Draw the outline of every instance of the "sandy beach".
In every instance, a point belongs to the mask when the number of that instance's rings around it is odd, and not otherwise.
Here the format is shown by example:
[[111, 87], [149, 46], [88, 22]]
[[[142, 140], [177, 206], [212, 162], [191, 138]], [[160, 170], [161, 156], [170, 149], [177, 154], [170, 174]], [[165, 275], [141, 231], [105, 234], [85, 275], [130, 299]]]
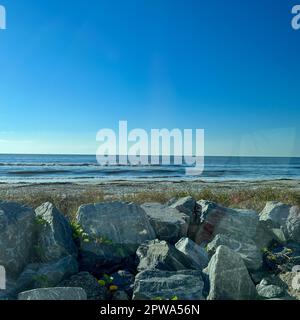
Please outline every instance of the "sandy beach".
[[58, 195], [73, 196], [79, 195], [84, 192], [102, 192], [106, 197], [129, 195], [137, 193], [156, 192], [156, 193], [175, 192], [198, 192], [206, 188], [208, 188], [217, 192], [220, 191], [253, 190], [260, 188], [272, 188], [280, 190], [284, 189], [291, 191], [300, 192], [300, 180], [282, 180], [260, 181], [245, 181], [205, 182], [200, 180], [192, 181], [155, 181], [108, 181], [91, 183], [32, 183], [34, 184], [18, 183], [15, 184], [7, 183], [0, 184], [0, 197], [4, 198], [7, 196], [18, 196], [26, 194], [29, 195], [36, 195], [42, 193], [51, 195], [56, 194]]
[[274, 181], [257, 181], [250, 182], [240, 181], [214, 182], [192, 181], [110, 181], [95, 183], [25, 183], [18, 183], [14, 184], [8, 183], [4, 183], [0, 184], [0, 195], [3, 199], [6, 195], [13, 196], [17, 196], [27, 194], [35, 195], [41, 193], [63, 195], [78, 195], [83, 192], [103, 192], [107, 197], [112, 196], [120, 196], [133, 194], [143, 192], [182, 192], [187, 191], [194, 192], [198, 192], [204, 188], [211, 188], [217, 191], [244, 189], [250, 189], [254, 190], [258, 188], [265, 187], [278, 189], [283, 188], [300, 192], [300, 180], [276, 180]]

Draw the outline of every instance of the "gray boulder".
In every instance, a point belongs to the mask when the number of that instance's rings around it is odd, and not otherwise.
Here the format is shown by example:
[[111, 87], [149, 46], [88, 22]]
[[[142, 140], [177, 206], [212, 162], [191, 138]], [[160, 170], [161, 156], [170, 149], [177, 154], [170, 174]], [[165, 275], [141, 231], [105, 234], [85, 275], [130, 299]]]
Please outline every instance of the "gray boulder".
[[181, 212], [184, 213], [190, 217], [192, 222], [194, 215], [194, 214], [196, 206], [196, 200], [194, 200], [191, 196], [187, 196], [179, 199], [175, 202], [170, 205], [170, 207], [176, 209]]
[[144, 242], [155, 238], [155, 232], [149, 223], [146, 215], [143, 209], [138, 205], [130, 203], [116, 202], [109, 203], [102, 203], [86, 205], [81, 206], [77, 214], [77, 220], [87, 234], [96, 238], [103, 237], [110, 240], [112, 243], [125, 245], [138, 245]]
[[248, 240], [248, 242], [240, 242], [236, 240], [222, 234], [218, 234], [207, 246], [207, 250], [210, 255], [214, 254], [219, 246], [222, 245], [226, 246], [240, 255], [244, 262], [246, 266], [249, 270], [253, 271], [257, 270], [261, 268], [263, 263], [262, 254], [261, 250], [258, 248], [252, 240]]
[[29, 291], [23, 292], [18, 295], [18, 300], [72, 300], [87, 300], [87, 296], [83, 288], [68, 288], [66, 287], [62, 288], [56, 287], [58, 288], [44, 288], [36, 289]]
[[204, 283], [202, 279], [202, 275], [201, 271], [196, 271], [186, 270], [174, 272], [162, 271], [151, 271], [147, 270], [137, 274], [135, 280], [133, 300], [170, 300], [174, 299], [185, 300], [204, 300], [203, 293]]
[[174, 244], [181, 238], [187, 236], [189, 226], [190, 218], [187, 214], [183, 213], [176, 209], [163, 204], [155, 203], [146, 203], [141, 206], [145, 211], [154, 230], [158, 239], [167, 241]]
[[288, 216], [289, 215], [291, 206], [289, 205], [284, 204], [280, 202], [267, 202], [265, 207], [260, 214], [260, 221], [266, 221], [270, 228], [278, 228], [282, 227], [285, 223]]
[[286, 230], [287, 236], [290, 241], [294, 241], [300, 243], [300, 209], [298, 206], [294, 206], [290, 208], [290, 212], [287, 218], [286, 223]]
[[78, 273], [78, 264], [76, 260], [71, 256], [66, 257], [61, 259], [56, 262], [52, 263], [37, 263], [29, 264], [18, 278], [16, 287], [16, 291], [19, 292], [36, 288], [50, 287], [54, 287], [58, 284], [63, 280], [69, 277], [74, 274]]
[[192, 260], [173, 246], [169, 244], [165, 241], [153, 240], [154, 241], [149, 241], [141, 245], [136, 252], [139, 262], [137, 269], [138, 271], [158, 269], [168, 271], [173, 271], [189, 269], [197, 269], [198, 266], [194, 264]]
[[190, 227], [190, 238], [198, 244], [207, 243], [211, 241], [217, 234], [223, 234], [241, 242], [248, 242], [248, 240], [254, 240], [256, 236], [259, 221], [258, 214], [254, 211], [249, 210], [231, 209], [223, 207], [215, 203], [205, 200], [197, 201], [198, 209], [198, 222]]
[[175, 248], [184, 254], [192, 260], [197, 267], [201, 270], [207, 267], [209, 260], [208, 255], [205, 249], [188, 238], [182, 238], [175, 244]]
[[274, 285], [269, 285], [259, 284], [256, 286], [258, 295], [263, 298], [268, 299], [277, 298], [281, 297], [285, 295], [285, 290], [281, 287]]
[[144, 210], [140, 206], [130, 203], [116, 202], [104, 203], [84, 205], [79, 208], [77, 215], [77, 221], [87, 235], [89, 239], [80, 242], [80, 261], [81, 269], [93, 273], [99, 273], [103, 272], [108, 273], [116, 271], [128, 263], [127, 259], [135, 256], [136, 250], [140, 244], [148, 240], [155, 239], [155, 233], [150, 223]]
[[52, 262], [69, 255], [77, 256], [77, 249], [74, 243], [72, 234], [72, 230], [69, 221], [64, 216], [53, 204], [48, 202], [43, 204], [35, 210], [37, 219], [36, 219], [38, 226], [38, 234], [36, 248], [36, 252], [38, 256], [42, 262]]
[[9, 277], [17, 277], [18, 275], [29, 262], [32, 256], [35, 230], [35, 215], [32, 209], [23, 205], [11, 202], [4, 202], [0, 201], [0, 265], [4, 266]]
[[250, 277], [246, 267], [240, 255], [232, 250], [225, 246], [222, 245], [217, 248], [215, 255], [211, 259], [207, 268], [205, 271], [209, 276], [210, 286], [210, 291], [208, 297], [209, 300], [250, 300], [256, 298], [256, 289]]
[[296, 206], [287, 205], [280, 202], [267, 202], [265, 207], [260, 214], [260, 223], [263, 227], [271, 236], [271, 240], [266, 244], [266, 248], [270, 244], [273, 239], [283, 244], [290, 241], [300, 242], [300, 208]]

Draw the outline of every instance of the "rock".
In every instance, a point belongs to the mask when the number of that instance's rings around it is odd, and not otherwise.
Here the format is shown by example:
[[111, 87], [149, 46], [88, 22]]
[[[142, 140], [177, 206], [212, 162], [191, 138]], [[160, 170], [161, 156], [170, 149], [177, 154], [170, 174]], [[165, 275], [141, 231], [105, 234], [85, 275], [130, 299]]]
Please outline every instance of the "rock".
[[262, 281], [262, 282], [256, 286], [257, 291], [259, 296], [263, 298], [269, 299], [282, 297], [285, 293], [284, 289], [276, 285], [271, 285], [273, 284], [267, 285], [265, 284], [263, 280]]
[[197, 269], [197, 267], [190, 258], [165, 241], [153, 240], [145, 243], [140, 246], [137, 251], [137, 255], [139, 262], [137, 269], [138, 271], [158, 269], [168, 271], [173, 271], [189, 269]]
[[269, 228], [278, 228], [282, 227], [285, 223], [290, 211], [291, 206], [289, 205], [284, 204], [280, 202], [267, 202], [265, 207], [260, 214], [260, 221], [264, 221], [268, 224]]
[[157, 203], [146, 203], [141, 206], [145, 211], [154, 230], [158, 239], [167, 241], [174, 244], [181, 238], [187, 236], [188, 229], [189, 227], [190, 217], [176, 209], [168, 206]]
[[114, 293], [112, 297], [112, 300], [121, 301], [126, 301], [130, 300], [129, 296], [128, 295], [125, 291], [118, 291]]
[[18, 300], [87, 300], [87, 296], [85, 292], [82, 288], [68, 288], [66, 287], [62, 288], [56, 287], [58, 288], [44, 288], [36, 289], [29, 291], [23, 292], [18, 295]]
[[69, 255], [77, 256], [77, 249], [73, 240], [72, 231], [71, 227], [69, 222], [64, 216], [53, 204], [49, 203], [45, 203], [39, 207], [35, 210], [37, 219], [38, 227], [38, 233], [36, 249], [38, 256], [42, 262], [52, 262]]
[[181, 212], [187, 215], [191, 218], [191, 222], [193, 220], [194, 216], [195, 209], [196, 205], [196, 201], [190, 196], [189, 196], [178, 199], [176, 202], [175, 202], [170, 205], [170, 207], [176, 209]]
[[55, 287], [58, 283], [74, 274], [78, 273], [78, 264], [76, 260], [71, 256], [67, 256], [54, 263], [39, 263], [29, 264], [22, 273], [18, 279], [16, 287], [17, 292], [23, 291], [35, 288], [51, 287]]
[[170, 300], [174, 299], [185, 300], [203, 300], [203, 289], [204, 285], [201, 271], [196, 271], [186, 270], [174, 272], [162, 271], [151, 271], [147, 270], [137, 274], [135, 279], [133, 300]]
[[279, 274], [280, 279], [286, 284], [288, 293], [291, 296], [297, 299], [298, 300], [300, 300], [300, 275], [299, 270], [300, 272], [300, 267], [298, 266], [296, 266], [291, 272], [287, 272]]
[[87, 272], [81, 272], [77, 274], [76, 274], [65, 280], [60, 283], [59, 282], [59, 287], [79, 287], [84, 289], [87, 295], [87, 299], [90, 300], [106, 300], [107, 296], [107, 290], [105, 286], [100, 286], [96, 278], [89, 273]]
[[286, 221], [286, 230], [287, 236], [290, 241], [294, 241], [300, 243], [300, 209], [298, 206], [294, 206], [290, 208], [290, 211]]
[[155, 238], [155, 233], [148, 219], [144, 210], [138, 205], [120, 202], [114, 202], [110, 203], [104, 203], [84, 205], [79, 208], [77, 215], [77, 221], [89, 238], [89, 241], [81, 241], [80, 248], [80, 265], [82, 270], [97, 274], [103, 272], [110, 273], [118, 270], [129, 263], [128, 260], [135, 256], [135, 252], [139, 245], [144, 242]]
[[286, 290], [288, 287], [278, 276], [274, 275], [269, 275], [261, 280], [259, 284], [256, 287], [258, 294], [261, 298], [267, 299], [282, 298], [284, 297], [285, 299], [289, 296]]
[[[293, 206], [281, 203], [282, 202], [268, 202], [265, 207], [262, 211], [260, 215], [260, 223], [271, 235], [271, 240], [274, 240], [280, 243], [284, 244], [290, 241], [300, 242], [300, 208], [297, 206]], [[268, 247], [272, 241], [269, 241], [265, 247]]]
[[261, 249], [260, 251], [252, 240], [248, 240], [248, 243], [237, 241], [219, 233], [207, 246], [207, 250], [210, 255], [214, 254], [219, 246], [222, 245], [226, 246], [240, 255], [244, 262], [248, 270], [254, 271], [261, 268], [263, 262]]
[[258, 215], [255, 211], [247, 210], [231, 209], [220, 206], [217, 204], [206, 200], [202, 200], [197, 202], [199, 212], [198, 213], [199, 217], [197, 218], [198, 223], [190, 227], [189, 237], [198, 244], [207, 243], [211, 241], [217, 234], [223, 234], [231, 238], [241, 242], [247, 242], [255, 239], [259, 220]]
[[35, 215], [33, 210], [26, 206], [11, 202], [4, 202], [0, 201], [0, 264], [6, 268], [7, 275], [13, 277], [17, 277], [31, 258], [33, 253], [33, 249], [35, 226]]
[[276, 241], [280, 243], [286, 243], [288, 240], [286, 230], [286, 224], [287, 218], [290, 212], [291, 206], [284, 204], [280, 202], [267, 202], [265, 207], [260, 214], [260, 226], [263, 231], [262, 232], [267, 239], [264, 244], [265, 248], [269, 247], [272, 242]]
[[221, 245], [217, 249], [215, 254], [211, 259], [207, 268], [205, 271], [209, 276], [210, 286], [210, 290], [208, 298], [210, 300], [250, 300], [256, 298], [256, 290], [245, 265], [240, 255], [232, 250], [225, 246]]
[[102, 203], [86, 205], [81, 206], [77, 214], [77, 220], [87, 234], [92, 237], [99, 238], [103, 237], [116, 244], [129, 245], [137, 246], [145, 241], [155, 239], [155, 232], [149, 223], [146, 215], [143, 209], [139, 206], [135, 204], [119, 202], [116, 202], [109, 203]]
[[176, 249], [183, 253], [184, 254], [192, 260], [197, 267], [201, 270], [207, 267], [209, 260], [208, 255], [205, 249], [194, 242], [188, 238], [181, 238], [175, 245]]

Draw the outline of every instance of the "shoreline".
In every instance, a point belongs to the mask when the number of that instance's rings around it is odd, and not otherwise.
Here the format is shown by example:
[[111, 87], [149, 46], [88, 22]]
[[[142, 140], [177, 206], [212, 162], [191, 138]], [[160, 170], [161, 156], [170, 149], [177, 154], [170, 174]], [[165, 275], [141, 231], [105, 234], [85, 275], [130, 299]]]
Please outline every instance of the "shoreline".
[[158, 181], [148, 180], [138, 181], [124, 180], [110, 181], [105, 181], [88, 183], [80, 182], [74, 182], [32, 183], [0, 183], [0, 198], [3, 194], [16, 195], [25, 193], [29, 194], [44, 193], [54, 193], [70, 195], [75, 195], [82, 192], [101, 192], [106, 196], [117, 196], [145, 192], [182, 192], [186, 191], [191, 192], [198, 192], [206, 188], [218, 191], [227, 191], [241, 189], [245, 189], [254, 190], [260, 188], [284, 189], [293, 191], [300, 192], [300, 180], [276, 180], [254, 181], [244, 181], [240, 180], [230, 181], [215, 181], [211, 182], [200, 180], [186, 181], [188, 180], [168, 181]]

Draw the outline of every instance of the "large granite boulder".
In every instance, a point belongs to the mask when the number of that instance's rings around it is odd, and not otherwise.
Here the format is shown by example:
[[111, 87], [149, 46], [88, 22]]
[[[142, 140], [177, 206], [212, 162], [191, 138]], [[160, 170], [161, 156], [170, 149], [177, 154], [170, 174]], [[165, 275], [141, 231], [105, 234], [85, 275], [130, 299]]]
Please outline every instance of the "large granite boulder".
[[174, 299], [185, 300], [204, 300], [203, 293], [204, 283], [202, 279], [202, 275], [201, 271], [184, 270], [175, 272], [161, 271], [157, 270], [153, 271], [148, 270], [138, 273], [135, 279], [133, 300], [170, 300]]
[[263, 263], [262, 255], [261, 251], [252, 240], [248, 240], [248, 242], [240, 242], [234, 239], [222, 234], [218, 234], [207, 246], [208, 253], [212, 256], [216, 251], [219, 246], [222, 245], [226, 246], [240, 255], [244, 262], [246, 266], [249, 270], [253, 271], [257, 270], [261, 268]]
[[29, 262], [32, 256], [35, 231], [35, 212], [30, 208], [23, 205], [11, 202], [4, 202], [0, 201], [0, 265], [5, 266], [8, 276], [17, 277], [18, 275]]
[[60, 283], [63, 280], [70, 277], [72, 275], [78, 273], [78, 264], [76, 260], [71, 256], [67, 256], [53, 263], [37, 263], [29, 264], [21, 274], [18, 279], [15, 290], [19, 292], [36, 288], [50, 287], [54, 287]]
[[141, 206], [145, 211], [154, 230], [158, 239], [167, 241], [174, 244], [181, 238], [187, 236], [189, 226], [190, 218], [187, 214], [181, 212], [175, 208], [169, 207], [169, 206], [157, 203], [146, 203]]
[[256, 298], [256, 289], [250, 277], [246, 267], [240, 255], [232, 250], [225, 246], [222, 245], [217, 248], [215, 255], [211, 259], [207, 268], [205, 271], [209, 276], [210, 286], [210, 291], [208, 297], [209, 300], [250, 300]]
[[69, 255], [77, 256], [77, 249], [73, 240], [72, 229], [68, 220], [53, 204], [48, 202], [43, 204], [35, 210], [36, 214], [36, 219], [38, 226], [38, 232], [36, 248], [36, 253], [39, 259], [43, 262], [52, 262]]
[[225, 208], [215, 203], [205, 200], [197, 201], [198, 209], [198, 216], [197, 223], [190, 227], [189, 237], [198, 244], [207, 243], [211, 241], [217, 234], [223, 234], [241, 242], [246, 242], [249, 240], [254, 240], [256, 236], [259, 219], [258, 215], [255, 211]]
[[110, 273], [114, 272], [127, 265], [132, 263], [133, 258], [134, 260], [136, 250], [140, 244], [148, 240], [155, 239], [155, 233], [150, 223], [144, 210], [136, 204], [120, 202], [116, 201], [111, 203], [103, 203], [84, 205], [79, 208], [77, 215], [77, 222], [82, 228], [87, 237], [80, 240], [80, 266], [81, 270], [90, 272], [94, 274], [100, 274], [101, 272]]
[[184, 254], [193, 261], [195, 266], [196, 266], [201, 270], [208, 266], [209, 259], [208, 255], [205, 249], [188, 238], [182, 238], [175, 244], [175, 248]]
[[260, 214], [260, 224], [264, 230], [265, 235], [269, 234], [269, 241], [265, 243], [265, 246], [268, 247], [270, 243], [274, 240], [280, 243], [285, 243], [291, 241], [300, 242], [300, 208], [297, 206], [288, 205], [280, 202], [267, 202], [265, 207]]
[[56, 288], [41, 288], [23, 292], [18, 295], [18, 300], [41, 300], [39, 301], [46, 300], [87, 300], [87, 296], [85, 291], [81, 288], [77, 288], [71, 287], [73, 288], [64, 287], [62, 288], [58, 287]]
[[289, 241], [293, 241], [299, 243], [300, 243], [300, 208], [297, 206], [292, 206], [289, 214], [286, 221], [286, 231]]
[[260, 214], [260, 221], [265, 221], [270, 227], [271, 228], [279, 228], [285, 225], [285, 223], [290, 212], [291, 206], [278, 202], [273, 201], [271, 202], [267, 202], [266, 205]]
[[178, 250], [172, 245], [164, 241], [155, 240], [146, 242], [139, 247], [136, 253], [138, 258], [139, 262], [137, 269], [138, 271], [158, 269], [168, 271], [173, 271], [189, 269], [196, 269], [199, 267], [190, 258], [183, 253]]

